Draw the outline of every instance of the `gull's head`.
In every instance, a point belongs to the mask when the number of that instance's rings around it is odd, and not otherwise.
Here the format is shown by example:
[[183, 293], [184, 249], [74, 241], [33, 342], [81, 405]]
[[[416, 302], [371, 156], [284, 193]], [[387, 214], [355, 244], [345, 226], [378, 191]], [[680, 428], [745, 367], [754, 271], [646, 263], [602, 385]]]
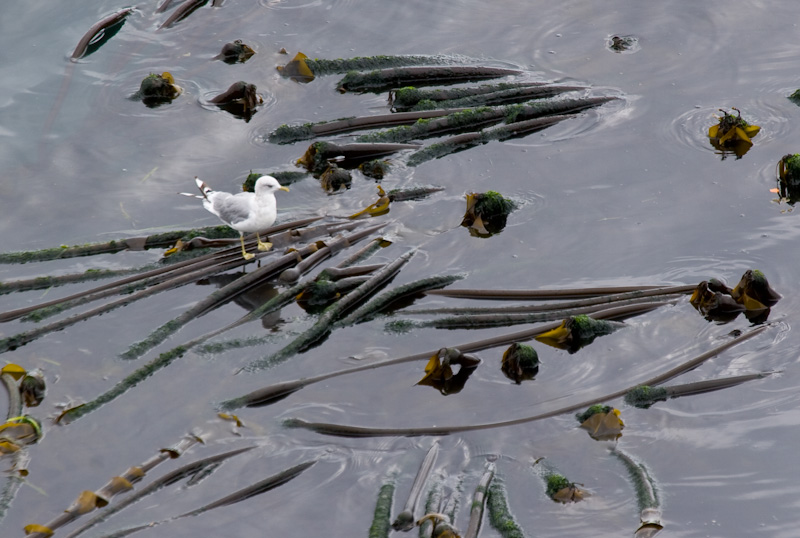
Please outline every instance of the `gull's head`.
[[273, 177], [268, 175], [263, 175], [257, 179], [254, 189], [256, 193], [268, 192], [273, 193], [279, 190], [289, 191], [288, 187], [281, 186], [279, 182]]

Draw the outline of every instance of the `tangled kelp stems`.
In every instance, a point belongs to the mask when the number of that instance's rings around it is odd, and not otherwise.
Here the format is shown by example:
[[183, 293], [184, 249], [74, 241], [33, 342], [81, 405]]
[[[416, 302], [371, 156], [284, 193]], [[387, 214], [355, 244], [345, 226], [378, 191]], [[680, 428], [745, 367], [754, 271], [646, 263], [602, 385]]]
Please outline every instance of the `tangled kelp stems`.
[[[262, 388], [237, 398], [225, 401], [219, 404], [220, 409], [230, 410], [246, 406], [255, 407], [270, 404], [306, 386], [343, 375], [347, 375], [377, 368], [396, 365], [421, 360], [428, 360], [433, 355], [437, 353], [439, 349], [435, 349], [402, 357], [360, 366], [307, 378], [279, 383]], [[526, 341], [560, 326], [560, 321], [528, 329], [477, 341], [454, 346], [463, 353], [471, 353], [495, 347], [508, 345], [512, 343]], [[594, 319], [617, 319], [640, 314], [661, 306], [661, 302], [607, 309], [593, 313]]]
[[93, 492], [86, 491], [82, 493], [74, 503], [61, 514], [44, 526], [45, 532], [40, 531], [30, 532], [26, 529], [27, 534], [36, 538], [46, 538], [55, 530], [75, 520], [82, 515], [107, 504], [116, 494], [133, 489], [133, 484], [143, 479], [146, 474], [158, 465], [170, 459], [180, 457], [187, 449], [202, 441], [196, 436], [185, 436], [177, 444], [170, 448], [162, 449], [155, 455], [139, 465], [131, 467], [119, 476], [113, 478], [97, 491]]
[[264, 358], [252, 362], [243, 368], [244, 371], [257, 371], [281, 362], [295, 354], [303, 351], [326, 336], [332, 329], [335, 321], [356, 304], [376, 291], [376, 289], [396, 274], [404, 264], [408, 262], [415, 252], [412, 250], [402, 255], [395, 260], [373, 274], [370, 279], [323, 311], [314, 325], [282, 349]]
[[288, 427], [297, 427], [309, 429], [321, 434], [352, 437], [400, 436], [443, 435], [518, 425], [577, 411], [586, 407], [624, 396], [629, 391], [638, 385], [658, 385], [698, 366], [703, 362], [727, 349], [753, 337], [765, 331], [767, 327], [762, 326], [741, 335], [663, 373], [650, 379], [627, 388], [582, 402], [531, 416], [499, 422], [456, 426], [441, 426], [410, 428], [368, 428], [328, 423], [313, 423], [295, 418], [285, 420], [284, 425]]
[[75, 538], [96, 525], [105, 521], [125, 508], [156, 492], [162, 488], [173, 484], [183, 479], [194, 475], [209, 467], [217, 465], [226, 460], [255, 448], [254, 445], [236, 449], [199, 459], [187, 464], [160, 477], [141, 489], [127, 496], [118, 503], [108, 506], [99, 514], [69, 534], [64, 538]]
[[207, 297], [179, 316], [171, 320], [154, 331], [145, 340], [133, 345], [121, 356], [126, 359], [133, 359], [139, 357], [160, 343], [188, 322], [206, 313], [231, 300], [237, 295], [266, 281], [302, 258], [323, 250], [325, 257], [375, 232], [384, 225], [380, 224], [360, 231], [333, 241], [328, 245], [321, 248], [315, 242], [299, 250], [287, 253], [273, 261], [238, 279], [212, 293]]

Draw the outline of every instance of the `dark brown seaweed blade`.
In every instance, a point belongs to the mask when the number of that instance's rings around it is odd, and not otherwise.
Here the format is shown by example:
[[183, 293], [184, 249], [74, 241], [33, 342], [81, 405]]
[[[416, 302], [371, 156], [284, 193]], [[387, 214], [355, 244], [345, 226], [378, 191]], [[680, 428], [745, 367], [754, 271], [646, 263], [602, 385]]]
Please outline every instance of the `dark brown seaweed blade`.
[[[454, 298], [516, 300], [522, 299], [529, 300], [542, 300], [576, 298], [593, 297], [600, 295], [605, 295], [657, 289], [662, 286], [646, 286], [631, 286], [557, 289], [550, 290], [546, 289], [528, 290], [496, 289], [452, 289], [432, 290], [425, 293], [429, 295], [440, 295]], [[686, 286], [688, 292], [695, 287]]]
[[369, 91], [377, 92], [403, 86], [414, 85], [453, 84], [461, 82], [485, 80], [520, 74], [518, 70], [477, 66], [415, 66], [411, 67], [392, 68], [373, 71], [366, 73], [354, 72], [350, 73], [341, 80], [338, 86], [339, 91], [354, 91], [358, 92]]
[[187, 17], [197, 9], [205, 5], [209, 0], [187, 0], [181, 4], [173, 13], [159, 28], [168, 28], [177, 22]]
[[92, 53], [115, 34], [121, 27], [126, 17], [135, 10], [133, 8], [125, 8], [99, 21], [92, 26], [80, 40], [71, 56], [71, 60], [76, 60]]

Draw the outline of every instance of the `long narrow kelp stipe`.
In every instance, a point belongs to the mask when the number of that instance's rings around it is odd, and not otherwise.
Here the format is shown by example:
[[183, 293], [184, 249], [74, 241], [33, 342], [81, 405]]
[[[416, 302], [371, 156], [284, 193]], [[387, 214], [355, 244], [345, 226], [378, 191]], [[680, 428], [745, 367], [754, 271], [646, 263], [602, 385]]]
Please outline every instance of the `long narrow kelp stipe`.
[[[230, 410], [246, 406], [256, 407], [270, 404], [283, 398], [290, 394], [299, 390], [306, 386], [340, 376], [357, 373], [372, 369], [428, 359], [439, 351], [437, 349], [355, 367], [312, 377], [279, 383], [262, 388], [237, 398], [225, 401], [219, 404], [220, 409]], [[558, 327], [561, 323], [551, 323], [529, 329], [482, 340], [452, 346], [464, 353], [471, 353], [495, 347], [510, 345], [511, 343], [526, 341]], [[619, 319], [641, 314], [652, 311], [665, 303], [647, 303], [623, 307], [606, 309], [594, 313], [593, 317], [597, 319]]]
[[409, 436], [432, 435], [444, 435], [518, 425], [548, 418], [567, 413], [573, 412], [595, 404], [601, 403], [621, 397], [635, 387], [641, 385], [658, 385], [698, 366], [706, 360], [724, 351], [765, 331], [768, 327], [764, 326], [752, 330], [712, 349], [678, 366], [648, 380], [626, 388], [585, 401], [554, 410], [526, 417], [511, 420], [488, 423], [457, 426], [441, 426], [410, 428], [369, 428], [328, 423], [311, 423], [300, 419], [292, 418], [284, 421], [285, 426], [309, 429], [323, 434], [350, 437]]

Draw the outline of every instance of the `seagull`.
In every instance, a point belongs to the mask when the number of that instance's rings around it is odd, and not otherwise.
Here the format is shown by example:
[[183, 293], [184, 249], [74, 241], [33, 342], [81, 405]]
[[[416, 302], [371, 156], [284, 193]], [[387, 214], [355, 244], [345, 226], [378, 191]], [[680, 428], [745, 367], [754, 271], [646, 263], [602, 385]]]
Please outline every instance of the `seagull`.
[[244, 243], [244, 233], [256, 233], [259, 251], [269, 251], [272, 247], [272, 243], [261, 241], [258, 232], [273, 225], [277, 215], [277, 205], [274, 193], [279, 190], [290, 191], [287, 187], [282, 186], [274, 177], [267, 175], [262, 175], [255, 182], [254, 193], [244, 192], [233, 194], [227, 192], [215, 191], [199, 178], [195, 177], [195, 181], [203, 196], [186, 193], [178, 193], [183, 195], [202, 199], [204, 208], [215, 215], [223, 222], [240, 233], [243, 257], [246, 261], [254, 258], [254, 254], [247, 253]]

